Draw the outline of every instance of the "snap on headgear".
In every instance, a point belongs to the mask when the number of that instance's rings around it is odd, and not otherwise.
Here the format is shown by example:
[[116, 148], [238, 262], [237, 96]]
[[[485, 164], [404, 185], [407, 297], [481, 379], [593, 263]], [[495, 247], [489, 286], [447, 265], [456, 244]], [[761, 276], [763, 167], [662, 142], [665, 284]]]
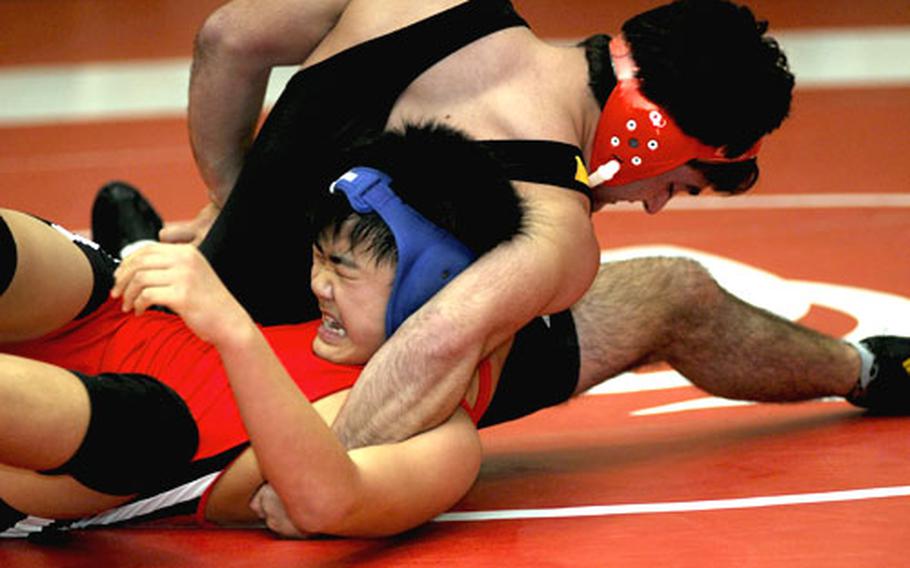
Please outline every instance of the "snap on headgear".
[[392, 179], [381, 171], [366, 167], [354, 167], [331, 184], [329, 192], [342, 191], [356, 213], [376, 212], [390, 228], [396, 242], [398, 258], [395, 277], [386, 312], [386, 335], [391, 336], [404, 321], [447, 283], [472, 263], [475, 258], [474, 253], [450, 233], [434, 224], [400, 199], [391, 188]]
[[636, 68], [629, 46], [620, 35], [610, 41], [610, 51], [617, 84], [610, 95], [602, 112], [594, 139], [589, 178], [591, 188], [598, 185], [617, 186], [659, 175], [695, 159], [705, 162], [737, 162], [753, 158], [757, 154], [761, 141], [739, 156], [730, 159], [723, 155], [723, 149], [706, 145], [684, 133], [665, 110], [648, 99], [641, 93], [639, 82], [635, 76]]

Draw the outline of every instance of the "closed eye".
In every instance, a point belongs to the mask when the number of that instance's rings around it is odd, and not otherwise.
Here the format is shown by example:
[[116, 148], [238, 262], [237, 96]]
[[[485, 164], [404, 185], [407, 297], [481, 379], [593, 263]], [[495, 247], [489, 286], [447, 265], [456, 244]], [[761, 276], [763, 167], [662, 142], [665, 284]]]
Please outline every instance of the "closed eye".
[[330, 254], [328, 258], [330, 262], [338, 267], [343, 267], [355, 270], [359, 269], [359, 265], [350, 257], [338, 254]]

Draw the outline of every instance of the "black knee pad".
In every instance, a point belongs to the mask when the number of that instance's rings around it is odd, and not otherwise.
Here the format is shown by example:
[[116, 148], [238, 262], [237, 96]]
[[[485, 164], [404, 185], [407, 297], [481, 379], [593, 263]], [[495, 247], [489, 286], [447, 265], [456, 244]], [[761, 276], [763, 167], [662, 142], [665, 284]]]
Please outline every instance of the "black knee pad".
[[103, 374], [93, 377], [74, 372], [88, 390], [91, 406], [91, 416], [88, 429], [80, 447], [69, 461], [60, 467], [42, 473], [49, 475], [69, 475], [91, 489], [114, 495], [127, 495], [152, 491], [180, 475], [191, 462], [198, 447], [198, 428], [185, 402], [173, 389], [151, 377], [138, 374]]
[[102, 249], [96, 248], [92, 242], [73, 241], [81, 249], [90, 262], [94, 277], [94, 283], [91, 295], [83, 309], [75, 319], [83, 318], [91, 313], [107, 300], [114, 283], [114, 273], [119, 263], [116, 259]]
[[0, 216], [0, 294], [4, 293], [9, 286], [12, 280], [16, 270], [18, 261], [16, 244], [11, 231], [2, 216]]
[[0, 500], [0, 533], [2, 533], [27, 517], [27, 515], [12, 508], [1, 499]]
[[80, 235], [71, 232], [61, 226], [40, 217], [34, 217], [43, 222], [70, 240], [83, 252], [90, 264], [93, 275], [93, 287], [90, 297], [81, 311], [74, 319], [80, 319], [90, 314], [107, 300], [114, 283], [114, 273], [120, 261], [104, 250], [96, 243]]
[[41, 219], [57, 231], [71, 240], [83, 253], [89, 261], [93, 274], [93, 287], [90, 297], [81, 311], [74, 319], [79, 319], [85, 317], [107, 300], [114, 283], [114, 273], [120, 262], [96, 243], [82, 236], [75, 234], [57, 224]]

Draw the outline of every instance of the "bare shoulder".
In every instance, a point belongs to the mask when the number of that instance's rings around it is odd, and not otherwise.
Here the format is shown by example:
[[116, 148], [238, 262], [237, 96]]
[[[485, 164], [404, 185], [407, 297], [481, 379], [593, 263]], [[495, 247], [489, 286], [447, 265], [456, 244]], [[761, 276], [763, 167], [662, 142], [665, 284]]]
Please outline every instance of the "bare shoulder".
[[325, 38], [307, 61], [306, 65], [315, 64], [353, 46], [395, 31], [432, 16], [460, 4], [466, 0], [367, 0], [351, 0], [333, 30]]

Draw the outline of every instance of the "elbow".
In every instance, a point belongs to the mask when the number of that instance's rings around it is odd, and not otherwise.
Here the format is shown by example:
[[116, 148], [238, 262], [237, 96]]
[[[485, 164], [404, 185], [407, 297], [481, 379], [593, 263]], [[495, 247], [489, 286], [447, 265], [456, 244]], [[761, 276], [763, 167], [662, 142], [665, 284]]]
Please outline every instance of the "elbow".
[[550, 258], [558, 260], [557, 279], [553, 295], [544, 313], [553, 313], [568, 309], [580, 299], [588, 290], [596, 277], [600, 263], [600, 246], [589, 221], [585, 218], [581, 222], [564, 225], [571, 228], [566, 230]]
[[338, 534], [357, 509], [357, 503], [352, 495], [345, 495], [334, 492], [328, 492], [332, 494], [322, 496], [302, 502], [292, 503], [288, 510], [288, 514], [293, 525], [301, 532], [307, 534]]
[[600, 263], [600, 246], [592, 227], [588, 222], [581, 230], [576, 242], [577, 252], [573, 259], [574, 263], [570, 270], [570, 274], [574, 275], [574, 278], [567, 278], [574, 285], [570, 287], [564, 310], [568, 308], [584, 295], [593, 283], [597, 275]]
[[569, 308], [585, 293], [593, 282], [599, 267], [600, 248], [587, 209], [579, 206], [579, 202], [569, 199], [551, 199], [535, 205], [536, 210], [527, 216], [524, 237], [520, 243], [526, 264], [523, 270], [525, 274], [535, 275], [537, 296], [537, 315], [555, 313]]
[[345, 458], [351, 466], [335, 470], [327, 475], [319, 475], [317, 471], [311, 472], [311, 483], [301, 484], [295, 480], [287, 489], [282, 499], [285, 504], [290, 521], [302, 532], [316, 534], [338, 534], [341, 529], [346, 526], [362, 507], [364, 503], [362, 482], [359, 473], [345, 453]]
[[230, 24], [229, 5], [226, 5], [209, 16], [197, 33], [194, 40], [194, 59], [199, 62], [214, 58], [219, 54], [226, 54], [233, 50], [237, 50], [241, 43], [235, 29]]
[[265, 37], [255, 29], [242, 24], [243, 14], [237, 13], [233, 3], [228, 3], [210, 15], [195, 36], [194, 42], [193, 67], [216, 61], [220, 64], [227, 63], [234, 67], [241, 68], [247, 65], [268, 66], [269, 37]]

